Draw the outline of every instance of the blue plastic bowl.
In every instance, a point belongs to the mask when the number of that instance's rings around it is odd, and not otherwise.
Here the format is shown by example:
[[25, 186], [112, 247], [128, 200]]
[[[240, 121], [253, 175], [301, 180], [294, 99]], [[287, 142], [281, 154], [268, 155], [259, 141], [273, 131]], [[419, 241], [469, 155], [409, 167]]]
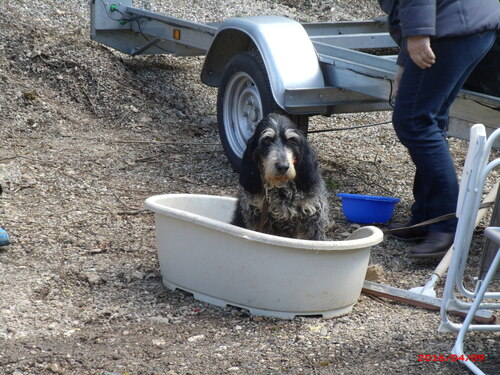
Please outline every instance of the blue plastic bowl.
[[400, 201], [398, 198], [364, 195], [342, 193], [338, 193], [337, 196], [342, 198], [342, 210], [347, 220], [356, 223], [364, 224], [385, 223], [389, 221], [393, 214], [396, 203]]

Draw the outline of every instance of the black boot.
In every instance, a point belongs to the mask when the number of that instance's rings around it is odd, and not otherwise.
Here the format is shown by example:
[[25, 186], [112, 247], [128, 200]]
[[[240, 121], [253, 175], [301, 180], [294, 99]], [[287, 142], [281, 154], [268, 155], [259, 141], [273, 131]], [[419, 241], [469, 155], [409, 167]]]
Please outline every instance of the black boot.
[[427, 235], [422, 242], [410, 250], [408, 257], [413, 258], [439, 258], [445, 255], [454, 242], [455, 233], [429, 231]]

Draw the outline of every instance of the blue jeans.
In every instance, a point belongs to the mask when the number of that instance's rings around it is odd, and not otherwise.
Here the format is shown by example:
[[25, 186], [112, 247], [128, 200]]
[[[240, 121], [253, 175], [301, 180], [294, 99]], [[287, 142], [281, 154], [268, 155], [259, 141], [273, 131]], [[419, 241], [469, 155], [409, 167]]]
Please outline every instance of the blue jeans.
[[[431, 46], [436, 56], [436, 63], [430, 69], [420, 69], [410, 58], [405, 65], [394, 107], [393, 118], [394, 129], [399, 139], [407, 149], [416, 167], [413, 190], [414, 200], [410, 225], [443, 215], [455, 212], [457, 203], [459, 185], [458, 185], [454, 163], [450, 154], [446, 134], [449, 109], [466, 79], [491, 47], [496, 37], [496, 31], [490, 31], [470, 36], [431, 40]], [[456, 230], [457, 218], [429, 225], [429, 230], [440, 232], [452, 232]]]

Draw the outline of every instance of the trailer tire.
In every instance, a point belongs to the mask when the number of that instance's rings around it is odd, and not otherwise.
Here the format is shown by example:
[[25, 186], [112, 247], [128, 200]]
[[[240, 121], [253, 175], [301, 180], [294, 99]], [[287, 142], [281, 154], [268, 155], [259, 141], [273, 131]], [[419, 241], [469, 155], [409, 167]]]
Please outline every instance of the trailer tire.
[[[247, 140], [252, 136], [259, 121], [267, 114], [272, 112], [285, 113], [274, 100], [265, 64], [257, 51], [245, 51], [237, 54], [229, 60], [222, 74], [217, 97], [217, 111], [219, 136], [228, 160], [236, 172], [240, 172], [241, 159], [246, 147]], [[307, 133], [308, 116], [289, 116], [303, 131]]]

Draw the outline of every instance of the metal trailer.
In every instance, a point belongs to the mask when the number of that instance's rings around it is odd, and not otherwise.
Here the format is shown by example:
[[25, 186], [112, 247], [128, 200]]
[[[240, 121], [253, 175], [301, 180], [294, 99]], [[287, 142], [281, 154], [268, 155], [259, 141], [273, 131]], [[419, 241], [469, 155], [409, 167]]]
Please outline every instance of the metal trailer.
[[[264, 114], [274, 111], [284, 112], [302, 129], [307, 131], [309, 117], [315, 115], [391, 110], [389, 100], [393, 87], [393, 78], [396, 71], [396, 45], [387, 32], [385, 23], [379, 20], [325, 23], [300, 23], [284, 17], [266, 16], [231, 18], [219, 23], [204, 24], [183, 20], [132, 6], [132, 0], [121, 0], [116, 3], [106, 0], [91, 0], [91, 39], [130, 55], [171, 53], [180, 56], [204, 55], [205, 59], [201, 74], [202, 83], [218, 88], [217, 101], [217, 113], [220, 138], [226, 154], [233, 167], [238, 170], [247, 140]], [[449, 135], [468, 140], [470, 124], [482, 122], [490, 133], [499, 126], [500, 98], [469, 91], [461, 90], [450, 111]]]

